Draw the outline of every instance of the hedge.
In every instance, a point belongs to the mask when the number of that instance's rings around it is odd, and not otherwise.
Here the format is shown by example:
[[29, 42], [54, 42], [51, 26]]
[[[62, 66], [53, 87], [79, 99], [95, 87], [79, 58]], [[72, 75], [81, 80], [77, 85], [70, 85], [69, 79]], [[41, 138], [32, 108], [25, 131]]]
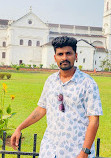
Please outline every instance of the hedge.
[[0, 80], [2, 80], [6, 77], [8, 79], [10, 79], [11, 78], [11, 74], [9, 73], [0, 73]]

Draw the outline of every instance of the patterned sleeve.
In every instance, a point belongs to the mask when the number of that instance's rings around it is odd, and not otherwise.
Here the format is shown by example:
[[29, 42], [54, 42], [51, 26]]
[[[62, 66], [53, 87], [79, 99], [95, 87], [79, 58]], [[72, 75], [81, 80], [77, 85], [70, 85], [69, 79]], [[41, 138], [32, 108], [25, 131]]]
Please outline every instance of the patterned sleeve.
[[47, 96], [46, 98], [48, 87], [48, 82], [47, 79], [44, 85], [43, 90], [41, 94], [40, 98], [37, 104], [41, 107], [46, 109], [46, 106], [47, 102], [46, 104], [47, 99], [46, 101]]
[[86, 115], [89, 116], [93, 115], [98, 116], [103, 114], [102, 109], [102, 107], [100, 98], [99, 91], [98, 87], [96, 83], [93, 79], [89, 79], [86, 84], [86, 89], [87, 87], [86, 92], [85, 103]]

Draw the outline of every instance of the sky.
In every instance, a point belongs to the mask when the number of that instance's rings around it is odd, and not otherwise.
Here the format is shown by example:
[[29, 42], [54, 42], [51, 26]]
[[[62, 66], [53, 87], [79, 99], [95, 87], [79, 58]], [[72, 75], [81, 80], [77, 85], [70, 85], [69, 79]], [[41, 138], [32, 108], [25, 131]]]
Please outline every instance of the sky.
[[104, 4], [104, 0], [0, 0], [0, 19], [16, 20], [20, 18], [29, 12], [30, 5], [32, 8], [32, 12], [36, 14], [43, 22], [47, 23], [64, 24], [73, 25], [92, 26], [102, 27], [103, 17]]

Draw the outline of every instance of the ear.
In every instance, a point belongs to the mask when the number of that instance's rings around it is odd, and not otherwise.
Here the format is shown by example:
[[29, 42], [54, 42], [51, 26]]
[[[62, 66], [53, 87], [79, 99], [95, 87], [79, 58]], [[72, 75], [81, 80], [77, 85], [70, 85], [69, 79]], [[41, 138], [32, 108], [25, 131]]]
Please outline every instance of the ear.
[[54, 55], [55, 63], [56, 61], [56, 55]]
[[77, 63], [78, 60], [78, 56], [77, 51], [75, 54], [75, 59]]

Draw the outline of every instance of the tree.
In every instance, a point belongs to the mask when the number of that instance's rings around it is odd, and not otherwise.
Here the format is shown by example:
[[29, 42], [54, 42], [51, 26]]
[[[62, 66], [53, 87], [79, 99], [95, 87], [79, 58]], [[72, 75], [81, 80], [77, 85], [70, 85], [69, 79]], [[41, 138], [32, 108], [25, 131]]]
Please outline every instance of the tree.
[[99, 66], [103, 69], [101, 70], [107, 70], [111, 71], [111, 60], [107, 58], [108, 59], [103, 59], [105, 60], [101, 61], [101, 65]]

